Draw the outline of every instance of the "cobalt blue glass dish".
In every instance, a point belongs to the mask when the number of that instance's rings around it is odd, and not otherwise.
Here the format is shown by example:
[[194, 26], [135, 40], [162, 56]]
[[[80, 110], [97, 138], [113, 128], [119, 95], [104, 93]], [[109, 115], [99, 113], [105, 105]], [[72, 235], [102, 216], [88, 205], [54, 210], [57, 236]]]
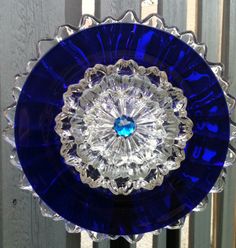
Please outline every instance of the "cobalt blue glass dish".
[[[101, 233], [113, 235], [126, 235], [143, 233], [153, 231], [168, 226], [184, 216], [195, 208], [211, 190], [220, 174], [224, 164], [228, 150], [230, 133], [229, 113], [224, 93], [214, 73], [204, 59], [191, 47], [170, 33], [154, 28], [138, 24], [124, 23], [113, 23], [100, 25], [78, 32], [59, 43], [40, 59], [26, 80], [18, 101], [15, 118], [15, 139], [17, 151], [21, 165], [26, 176], [34, 190], [49, 207], [65, 219], [83, 228]], [[185, 158], [179, 169], [170, 172], [164, 179], [163, 184], [151, 190], [137, 190], [128, 195], [114, 195], [109, 190], [102, 188], [92, 188], [81, 182], [79, 173], [72, 167], [66, 164], [60, 154], [61, 145], [60, 138], [54, 130], [55, 126], [55, 118], [59, 113], [63, 105], [63, 96], [69, 85], [74, 84], [82, 78], [87, 68], [100, 64], [106, 65], [115, 64], [119, 59], [132, 60], [145, 67], [156, 66], [167, 73], [168, 79], [172, 85], [181, 89], [188, 101], [187, 108], [188, 117], [193, 121], [193, 135], [185, 148]], [[115, 125], [116, 132], [126, 137], [136, 128], [130, 119], [129, 127], [125, 130], [119, 127], [120, 118]]]

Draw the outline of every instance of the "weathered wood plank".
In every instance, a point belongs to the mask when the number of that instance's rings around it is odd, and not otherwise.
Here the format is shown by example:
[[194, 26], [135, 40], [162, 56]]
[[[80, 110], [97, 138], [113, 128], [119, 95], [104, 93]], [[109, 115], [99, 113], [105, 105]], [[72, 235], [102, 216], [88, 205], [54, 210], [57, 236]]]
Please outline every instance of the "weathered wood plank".
[[187, 215], [185, 221], [184, 225], [181, 230], [180, 240], [181, 248], [189, 248], [189, 233], [190, 235], [189, 231], [190, 229], [189, 227], [190, 223], [189, 222], [189, 217], [190, 219], [189, 215]]
[[198, 4], [197, 6], [198, 0], [188, 0], [187, 3], [187, 24], [186, 29], [194, 32], [195, 34], [197, 31], [197, 10]]
[[[160, 0], [158, 3], [158, 13], [163, 16], [163, 17], [167, 26], [176, 26], [181, 32], [186, 30], [187, 24], [187, 0], [182, 0], [178, 1], [172, 0]], [[166, 233], [167, 242], [166, 243], [166, 247], [179, 247], [180, 239], [180, 231], [178, 230], [167, 230]], [[157, 247], [162, 247], [161, 244], [157, 244], [160, 245]]]
[[[83, 247], [81, 245], [81, 235], [76, 233], [75, 234], [73, 233], [67, 233], [66, 236], [66, 243], [65, 247], [68, 248], [79, 248]], [[89, 248], [91, 248], [90, 246]]]
[[[205, 42], [208, 48], [207, 58], [209, 61], [220, 62], [221, 58], [221, 48], [222, 42], [221, 35], [222, 37], [223, 15], [223, 0], [211, 1], [203, 0], [201, 4], [201, 18], [201, 22], [199, 19], [199, 34], [201, 37], [201, 42]], [[212, 194], [211, 206], [212, 204], [211, 211], [211, 236], [207, 239], [207, 235], [205, 238], [207, 245], [211, 243], [214, 248], [219, 247], [221, 241], [221, 237], [218, 233], [222, 233], [222, 207], [223, 199], [222, 195]], [[205, 233], [209, 232], [207, 229]], [[209, 222], [209, 215], [208, 220]], [[208, 226], [209, 229], [209, 223]]]
[[177, 1], [173, 0], [159, 0], [158, 5], [158, 13], [163, 16], [164, 19], [166, 24], [169, 26], [177, 26], [180, 31], [184, 31], [186, 30], [187, 16], [187, 0], [181, 0]]
[[151, 3], [147, 2], [142, 2], [141, 11], [141, 18], [143, 19], [147, 17], [148, 15], [157, 13], [157, 7], [158, 1], [156, 0], [152, 0], [154, 1], [149, 2]]
[[[209, 203], [209, 206], [202, 212], [192, 213], [190, 217], [190, 231], [189, 244], [189, 248], [208, 247], [210, 247], [210, 239], [211, 219], [211, 207]], [[209, 202], [210, 204], [210, 200], [209, 198]]]
[[167, 240], [166, 230], [163, 230], [158, 236], [154, 235], [153, 238], [153, 248], [166, 248], [166, 238]]
[[87, 233], [86, 232], [82, 232], [81, 235], [81, 242], [80, 247], [83, 248], [93, 248], [93, 243], [94, 243]]
[[97, 17], [102, 19], [106, 17], [107, 16], [111, 16], [115, 18], [117, 18], [121, 16], [122, 14], [128, 10], [134, 10], [139, 18], [141, 14], [141, 1], [139, 0], [135, 1], [131, 0], [96, 0], [96, 8], [95, 13]]
[[[3, 160], [2, 156], [3, 154], [2, 145], [3, 145], [1, 140], [0, 143], [0, 183], [1, 187], [0, 194], [0, 232], [0, 246], [3, 247], [3, 233], [2, 231], [4, 227], [3, 220], [3, 198], [2, 194], [3, 184], [3, 175], [2, 177], [3, 169], [3, 164], [2, 166]], [[2, 73], [0, 73], [0, 110], [2, 114], [3, 107], [4, 109], [3, 102], [1, 101], [2, 97], [2, 94], [1, 94], [3, 86], [3, 82]], [[3, 23], [4, 23], [3, 19], [3, 15], [1, 14], [0, 15], [0, 30], [2, 33], [3, 29]], [[0, 45], [0, 58], [3, 58], [3, 49]], [[3, 121], [0, 121], [0, 131], [2, 134], [3, 126]], [[1, 36], [0, 38], [0, 42], [1, 44], [3, 40]], [[0, 71], [2, 68], [1, 63], [0, 65]], [[0, 10], [0, 14], [1, 12]]]
[[[221, 50], [222, 20], [223, 14], [222, 10], [223, 2], [222, 0], [213, 1], [201, 0], [198, 5], [198, 40], [207, 44], [208, 49], [207, 58], [209, 61], [220, 62]], [[219, 233], [222, 231], [221, 226], [221, 215], [222, 195], [213, 195], [209, 201], [209, 205], [207, 209], [202, 213], [193, 216], [191, 220], [192, 225], [189, 227], [195, 230], [190, 230], [193, 235], [191, 238], [191, 247], [209, 247], [211, 244], [211, 238], [214, 242], [212, 243], [214, 247], [219, 247], [215, 245], [220, 242], [220, 237]]]
[[136, 244], [136, 248], [150, 248], [152, 246], [153, 240], [153, 235], [150, 233], [146, 233], [148, 234], [145, 234], [143, 238]]
[[93, 242], [93, 248], [110, 248], [110, 241], [108, 240], [104, 240], [106, 241], [98, 242]]
[[[0, 14], [1, 18], [0, 31], [1, 33], [0, 40], [1, 62], [0, 60], [1, 76], [0, 80], [1, 88], [1, 107], [4, 108], [12, 102], [11, 95], [11, 88], [13, 84], [14, 75], [19, 72], [23, 72], [27, 61], [36, 55], [36, 43], [40, 38], [54, 35], [55, 27], [64, 22], [64, 0], [53, 1], [53, 0], [46, 1], [40, 0], [9, 0], [1, 2]], [[32, 198], [30, 193], [21, 191], [18, 187], [19, 175], [18, 171], [9, 164], [9, 158], [10, 150], [7, 144], [4, 142], [1, 147], [1, 179], [2, 199], [1, 203], [2, 207], [2, 220], [3, 228], [1, 228], [1, 247], [8, 248], [18, 247], [19, 248], [27, 247], [42, 248], [50, 247], [65, 248], [65, 232], [63, 224], [52, 221], [41, 216], [37, 202]], [[6, 125], [1, 117], [1, 126]]]
[[[198, 41], [205, 43], [208, 47], [207, 59], [210, 61], [219, 62], [220, 60], [221, 39], [222, 27], [222, 0], [213, 1], [201, 0], [198, 3], [198, 14], [197, 37]], [[209, 199], [209, 206], [204, 212], [200, 213], [195, 213], [191, 215], [190, 222], [190, 247], [210, 247], [211, 243], [211, 232], [213, 232], [213, 228], [211, 231], [211, 203], [212, 201], [210, 196]], [[219, 196], [213, 196], [214, 208], [214, 212], [218, 211], [215, 208], [216, 203], [221, 201]], [[214, 226], [219, 225], [220, 218], [214, 218]]]
[[213, 1], [205, 0], [200, 0], [201, 3], [199, 7], [199, 18], [198, 22], [199, 27], [198, 28], [199, 32], [198, 39], [202, 42], [208, 44], [207, 58], [208, 60], [212, 60], [215, 62], [220, 62], [221, 52], [221, 38], [222, 34], [223, 16], [223, 0], [217, 0]]
[[[225, 77], [229, 79], [232, 84], [230, 88], [232, 95], [236, 96], [236, 72], [235, 68], [236, 62], [236, 35], [235, 31], [236, 19], [236, 0], [224, 0], [224, 10], [223, 21], [224, 19], [222, 42], [222, 61], [225, 65]], [[225, 189], [223, 193], [223, 203], [222, 212], [223, 210], [222, 226], [221, 247], [227, 247], [231, 248], [236, 247], [236, 236], [235, 232], [236, 228], [236, 189], [235, 185], [236, 179], [236, 166], [232, 168], [227, 169], [227, 174], [228, 172]], [[234, 113], [233, 119], [236, 120], [236, 116]]]
[[82, 0], [64, 0], [65, 2], [65, 23], [67, 24], [71, 24], [73, 26], [78, 26], [80, 18], [81, 18], [82, 14]]

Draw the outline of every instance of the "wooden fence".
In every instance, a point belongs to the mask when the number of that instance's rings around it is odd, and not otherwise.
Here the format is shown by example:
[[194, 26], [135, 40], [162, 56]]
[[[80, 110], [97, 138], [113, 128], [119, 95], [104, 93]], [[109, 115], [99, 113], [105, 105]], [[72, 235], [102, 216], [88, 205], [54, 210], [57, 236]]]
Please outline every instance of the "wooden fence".
[[[209, 61], [218, 62], [222, 61], [225, 65], [225, 76], [232, 84], [231, 89], [233, 94], [236, 95], [236, 0], [158, 0], [146, 0], [142, 3], [138, 0], [0, 0], [0, 102], [1, 110], [11, 102], [11, 91], [14, 75], [19, 72], [23, 72], [26, 62], [36, 56], [35, 47], [36, 43], [39, 39], [53, 36], [56, 27], [65, 23], [77, 25], [81, 15], [86, 13], [95, 14], [97, 18], [102, 19], [108, 15], [118, 18], [125, 10], [130, 9], [135, 11], [139, 17], [144, 17], [148, 14], [156, 12], [163, 16], [168, 25], [175, 25], [182, 31], [189, 29], [195, 31], [199, 41], [205, 42], [208, 46], [208, 52], [207, 57]], [[131, 245], [122, 239], [115, 241], [104, 241], [100, 243], [93, 242], [84, 234], [67, 234], [62, 223], [42, 217], [37, 203], [29, 193], [22, 191], [18, 188], [19, 174], [9, 163], [10, 150], [6, 144], [1, 141], [0, 146], [1, 155], [0, 182], [1, 187], [0, 200], [0, 247], [7, 248], [117, 248], [201, 248], [236, 248], [236, 242], [235, 234], [236, 230], [236, 167], [228, 169], [227, 184], [222, 194], [210, 196], [208, 209], [201, 213], [192, 214], [188, 217], [184, 227], [181, 231], [164, 231], [158, 236], [147, 234], [137, 245]], [[6, 124], [1, 117], [1, 128]]]

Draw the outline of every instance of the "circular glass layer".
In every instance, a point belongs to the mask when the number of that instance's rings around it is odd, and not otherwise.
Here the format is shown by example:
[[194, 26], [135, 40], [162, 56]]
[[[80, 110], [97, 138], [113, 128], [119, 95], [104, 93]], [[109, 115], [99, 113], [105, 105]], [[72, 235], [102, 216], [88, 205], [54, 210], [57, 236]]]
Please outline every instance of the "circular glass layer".
[[145, 189], [151, 190], [158, 185], [162, 184], [164, 176], [168, 175], [169, 171], [179, 168], [181, 162], [185, 157], [184, 150], [187, 140], [192, 137], [192, 122], [187, 116], [186, 106], [187, 101], [181, 89], [174, 87], [168, 82], [166, 74], [154, 66], [148, 68], [140, 67], [132, 60], [127, 61], [120, 59], [116, 64], [107, 66], [98, 65], [85, 71], [85, 77], [76, 84], [70, 85], [64, 96], [64, 104], [61, 112], [56, 118], [56, 131], [61, 138], [62, 145], [61, 154], [64, 158], [66, 163], [73, 166], [80, 174], [81, 180], [93, 188], [101, 187], [108, 188], [112, 193], [128, 195], [134, 190]]
[[[15, 119], [15, 137], [18, 155], [23, 169], [27, 177], [37, 194], [42, 198], [45, 203], [64, 218], [84, 228], [103, 233], [116, 234], [122, 235], [127, 234], [142, 233], [161, 228], [174, 222], [192, 210], [208, 193], [214, 184], [224, 164], [229, 142], [229, 123], [228, 110], [223, 92], [215, 76], [204, 60], [190, 47], [170, 34], [150, 27], [136, 24], [121, 24], [117, 23], [97, 26], [80, 32], [61, 42], [41, 59], [30, 74], [24, 86], [18, 102]], [[112, 194], [109, 190], [102, 188], [93, 189], [81, 181], [79, 174], [73, 167], [66, 164], [60, 154], [61, 144], [60, 138], [54, 130], [55, 126], [55, 118], [61, 111], [63, 104], [63, 95], [67, 90], [69, 85], [78, 83], [84, 76], [85, 71], [90, 67], [100, 64], [108, 65], [116, 63], [121, 58], [127, 60], [132, 59], [140, 65], [147, 67], [156, 66], [161, 70], [166, 72], [169, 80], [173, 86], [181, 89], [188, 100], [187, 110], [188, 116], [193, 122], [193, 137], [189, 140], [185, 149], [186, 158], [181, 164], [180, 168], [169, 173], [164, 179], [162, 185], [151, 190], [142, 190], [134, 191], [127, 196]]]

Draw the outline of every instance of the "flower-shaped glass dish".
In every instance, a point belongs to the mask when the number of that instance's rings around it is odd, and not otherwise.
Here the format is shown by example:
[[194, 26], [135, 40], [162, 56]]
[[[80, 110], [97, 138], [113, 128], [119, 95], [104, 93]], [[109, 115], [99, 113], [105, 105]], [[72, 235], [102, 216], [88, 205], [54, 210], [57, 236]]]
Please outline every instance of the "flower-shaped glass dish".
[[61, 153], [66, 163], [73, 166], [79, 171], [82, 182], [87, 183], [93, 188], [100, 187], [109, 188], [113, 194], [130, 194], [133, 190], [146, 189], [151, 190], [158, 185], [162, 184], [164, 176], [170, 171], [178, 168], [185, 157], [184, 150], [187, 140], [192, 137], [192, 122], [187, 116], [186, 107], [187, 101], [181, 89], [174, 87], [167, 80], [166, 74], [153, 66], [148, 68], [140, 67], [132, 60], [128, 61], [121, 59], [114, 65], [105, 66], [98, 64], [93, 68], [86, 70], [85, 77], [76, 84], [70, 85], [63, 97], [64, 105], [61, 112], [56, 118], [56, 132], [60, 135], [62, 144]]
[[[222, 68], [216, 65], [211, 67], [202, 56], [201, 50], [202, 46], [196, 44], [190, 34], [180, 36], [176, 29], [169, 29], [164, 26], [160, 19], [156, 17], [158, 23], [156, 28], [136, 23], [121, 23], [109, 20], [101, 25], [97, 25], [83, 30], [86, 25], [77, 32], [65, 39], [55, 39], [60, 42], [48, 52], [39, 60], [30, 73], [21, 91], [17, 104], [14, 125], [15, 143], [5, 135], [9, 143], [16, 144], [16, 148], [20, 163], [26, 176], [38, 196], [54, 211], [68, 221], [88, 230], [111, 235], [127, 235], [138, 234], [156, 230], [175, 223], [195, 208], [203, 200], [213, 187], [222, 170], [226, 160], [231, 163], [234, 153], [228, 150], [230, 134], [230, 122], [229, 117], [230, 99], [222, 86], [222, 80], [219, 72]], [[92, 188], [81, 180], [80, 174], [76, 168], [66, 163], [60, 152], [62, 145], [59, 135], [55, 132], [56, 118], [61, 112], [64, 104], [63, 95], [71, 86], [79, 83], [84, 77], [86, 70], [100, 64], [104, 66], [114, 65], [121, 59], [127, 61], [132, 60], [140, 66], [147, 68], [154, 66], [167, 74], [168, 81], [173, 87], [181, 89], [182, 94], [187, 100], [187, 117], [193, 122], [192, 131], [193, 135], [184, 148], [185, 158], [178, 169], [169, 171], [160, 185], [147, 190], [141, 187], [126, 195], [115, 194], [105, 187]], [[115, 131], [119, 132], [118, 125], [123, 117], [132, 124], [132, 120], [125, 116], [117, 116], [114, 123]], [[133, 129], [137, 128], [134, 122]]]

